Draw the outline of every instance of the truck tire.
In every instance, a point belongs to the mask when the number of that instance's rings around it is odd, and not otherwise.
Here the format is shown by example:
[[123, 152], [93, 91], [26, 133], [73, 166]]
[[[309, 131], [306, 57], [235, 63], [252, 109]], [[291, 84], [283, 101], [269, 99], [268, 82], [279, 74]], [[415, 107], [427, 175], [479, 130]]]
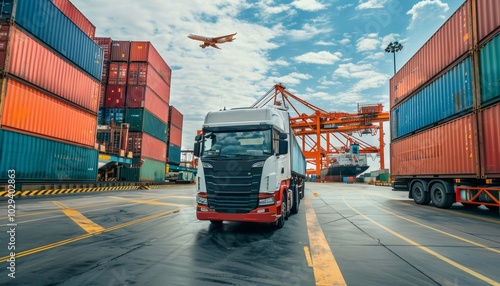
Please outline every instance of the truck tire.
[[299, 210], [300, 201], [299, 194], [298, 186], [296, 185], [294, 185], [292, 193], [292, 197], [293, 201], [291, 210], [291, 214], [297, 214]]
[[412, 185], [411, 190], [412, 196], [415, 203], [421, 205], [426, 205], [430, 203], [431, 199], [431, 197], [429, 191], [425, 188], [423, 183], [419, 181], [417, 181]]
[[446, 208], [444, 209], [451, 207], [455, 200], [455, 195], [452, 193], [448, 193], [446, 192], [446, 188], [444, 184], [440, 182], [437, 182], [432, 185], [430, 192], [431, 192], [431, 198], [434, 205], [439, 208]]
[[300, 195], [300, 199], [303, 199], [305, 195], [305, 182], [303, 179], [302, 184]]
[[282, 228], [285, 224], [285, 218], [287, 211], [287, 204], [286, 189], [284, 193], [283, 192], [282, 203], [282, 208], [281, 215], [275, 223], [275, 227], [279, 229]]
[[211, 220], [209, 221], [213, 224], [219, 225], [223, 223], [223, 221], [221, 220]]

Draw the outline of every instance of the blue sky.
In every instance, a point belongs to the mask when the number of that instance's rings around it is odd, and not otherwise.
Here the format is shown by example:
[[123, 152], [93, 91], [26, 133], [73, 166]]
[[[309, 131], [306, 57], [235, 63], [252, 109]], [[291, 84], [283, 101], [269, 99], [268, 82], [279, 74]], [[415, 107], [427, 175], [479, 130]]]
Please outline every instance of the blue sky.
[[[285, 85], [288, 91], [325, 110], [335, 112], [355, 112], [358, 104], [382, 103], [385, 110], [389, 110], [389, 80], [393, 74], [393, 55], [383, 51], [391, 41], [400, 41], [404, 46], [403, 50], [396, 54], [397, 70], [402, 67], [465, 0], [301, 0], [289, 1], [267, 0], [254, 1], [240, 0], [199, 0], [185, 1], [163, 0], [71, 0], [96, 27], [96, 35], [121, 40], [151, 41], [172, 69], [171, 103], [184, 114], [183, 149], [192, 147], [196, 130], [200, 129], [206, 112], [227, 108], [249, 106], [262, 96], [277, 83]], [[220, 45], [221, 51], [211, 48], [201, 49], [198, 42], [187, 38], [188, 34], [218, 36], [238, 32], [235, 42]], [[389, 127], [385, 127], [386, 153], [389, 154]], [[363, 140], [372, 144], [378, 144], [377, 137], [369, 138], [364, 135]], [[373, 169], [377, 169], [378, 161], [371, 163]], [[386, 155], [386, 168], [390, 159]], [[304, 113], [312, 113], [305, 108]]]

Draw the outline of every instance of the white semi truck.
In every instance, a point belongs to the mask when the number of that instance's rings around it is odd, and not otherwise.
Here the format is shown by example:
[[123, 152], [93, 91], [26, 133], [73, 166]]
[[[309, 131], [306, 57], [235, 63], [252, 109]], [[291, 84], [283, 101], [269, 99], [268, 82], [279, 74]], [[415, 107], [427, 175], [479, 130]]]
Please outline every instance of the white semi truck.
[[232, 221], [274, 223], [276, 227], [281, 228], [290, 215], [299, 212], [300, 198], [303, 198], [305, 189], [306, 163], [304, 156], [291, 128], [289, 114], [285, 109], [277, 106], [262, 108], [240, 108], [214, 112], [210, 112], [206, 115], [201, 134], [197, 135], [193, 154], [198, 157], [196, 212], [198, 220], [209, 220], [213, 223], [220, 223], [224, 221]]

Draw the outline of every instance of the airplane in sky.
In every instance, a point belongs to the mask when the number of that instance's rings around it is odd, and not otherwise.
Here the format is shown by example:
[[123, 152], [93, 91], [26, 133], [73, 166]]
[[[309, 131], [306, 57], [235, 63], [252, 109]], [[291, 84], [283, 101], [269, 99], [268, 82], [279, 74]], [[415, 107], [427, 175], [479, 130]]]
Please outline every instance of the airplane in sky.
[[215, 44], [219, 44], [227, 42], [231, 42], [236, 38], [232, 38], [237, 34], [236, 33], [232, 34], [218, 37], [208, 37], [196, 35], [192, 34], [188, 35], [188, 38], [204, 42], [203, 44], [199, 44], [201, 48], [205, 48], [209, 46], [219, 49], [221, 49]]

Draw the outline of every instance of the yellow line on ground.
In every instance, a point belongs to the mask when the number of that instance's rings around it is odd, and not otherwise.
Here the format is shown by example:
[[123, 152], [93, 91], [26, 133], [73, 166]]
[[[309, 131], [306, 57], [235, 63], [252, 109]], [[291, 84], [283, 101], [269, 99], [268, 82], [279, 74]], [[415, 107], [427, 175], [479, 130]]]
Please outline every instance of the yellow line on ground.
[[306, 199], [305, 203], [306, 205], [306, 216], [308, 235], [309, 236], [310, 250], [313, 266], [316, 285], [346, 285], [345, 281], [339, 267], [329, 246], [309, 199]]
[[66, 216], [67, 216], [72, 220], [79, 226], [88, 233], [90, 234], [94, 234], [102, 232], [105, 229], [92, 221], [79, 212], [74, 209], [72, 209], [59, 202], [54, 201], [52, 202], [62, 208], [62, 210]]
[[304, 246], [304, 251], [308, 266], [312, 268], [313, 266], [311, 255], [309, 249], [309, 247], [308, 246]]
[[[74, 242], [87, 238], [95, 236], [93, 234], [86, 234], [72, 238], [49, 244], [17, 253], [16, 254], [16, 258], [18, 258], [26, 256], [47, 250]], [[111, 231], [128, 226], [139, 223], [154, 219], [168, 214], [178, 212], [180, 209], [175, 209], [163, 212], [132, 221], [121, 224], [110, 228], [104, 229], [102, 233]], [[6, 262], [11, 256], [0, 257], [0, 262]]]
[[388, 232], [399, 238], [429, 254], [461, 270], [462, 271], [467, 273], [483, 281], [492, 285], [499, 285], [500, 283], [481, 274], [452, 260], [426, 247], [421, 245], [414, 241], [394, 231], [383, 225], [368, 217], [354, 208], [346, 201], [344, 195], [343, 199], [344, 203], [350, 208], [361, 216]]
[[[141, 204], [161, 205], [168, 206], [186, 206], [188, 205], [180, 204], [175, 204], [171, 203], [161, 202], [150, 200], [141, 200], [122, 198], [123, 197], [107, 196], [110, 198], [118, 199], [136, 203]], [[159, 199], [158, 197], [157, 199]]]

